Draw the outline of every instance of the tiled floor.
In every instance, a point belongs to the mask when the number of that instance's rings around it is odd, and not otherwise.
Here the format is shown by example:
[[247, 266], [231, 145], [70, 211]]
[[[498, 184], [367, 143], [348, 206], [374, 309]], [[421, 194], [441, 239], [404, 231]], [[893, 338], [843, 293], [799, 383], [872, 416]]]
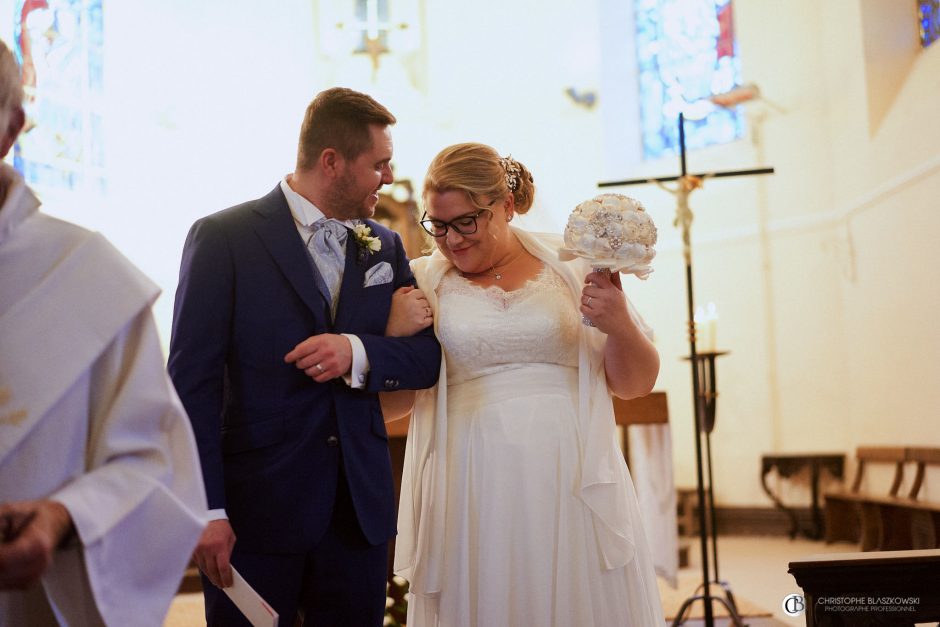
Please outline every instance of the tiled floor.
[[[843, 543], [827, 545], [823, 542], [800, 539], [791, 540], [784, 536], [731, 536], [718, 538], [718, 562], [720, 579], [728, 583], [734, 595], [745, 598], [753, 604], [772, 612], [774, 621], [746, 621], [753, 625], [805, 625], [805, 618], [792, 618], [785, 615], [782, 606], [783, 599], [789, 594], [801, 592], [792, 576], [787, 572], [789, 561], [812, 554], [856, 551], [856, 545]], [[702, 578], [699, 542], [697, 538], [688, 540], [692, 542], [690, 553], [692, 565], [680, 572], [680, 581], [690, 581], [700, 583]], [[712, 555], [709, 549], [709, 560]]]
[[[801, 592], [787, 569], [790, 561], [813, 554], [856, 551], [855, 545], [842, 543], [830, 545], [824, 543], [802, 539], [791, 540], [786, 537], [732, 537], [719, 537], [718, 560], [720, 578], [727, 582], [735, 595], [773, 613], [773, 617], [768, 619], [749, 619], [745, 621], [752, 627], [805, 626], [804, 617], [793, 618], [785, 615], [782, 608], [782, 601], [788, 594]], [[201, 595], [182, 595], [175, 600], [165, 627], [192, 627], [201, 624], [202, 608]], [[701, 582], [700, 551], [697, 539], [691, 539], [692, 545], [690, 553], [692, 565], [680, 572], [680, 582], [685, 590]], [[728, 624], [727, 619], [717, 619], [714, 624], [723, 626]], [[684, 624], [691, 626], [702, 625], [702, 621], [689, 621]]]

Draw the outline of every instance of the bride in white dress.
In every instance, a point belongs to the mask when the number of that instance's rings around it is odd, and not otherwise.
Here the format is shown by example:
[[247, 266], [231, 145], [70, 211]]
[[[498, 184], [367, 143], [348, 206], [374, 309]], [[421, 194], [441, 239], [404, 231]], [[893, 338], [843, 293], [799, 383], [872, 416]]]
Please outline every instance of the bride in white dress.
[[[444, 149], [432, 162], [425, 182], [426, 228], [438, 244], [435, 254], [412, 262], [418, 283], [434, 313], [434, 328], [445, 352], [438, 386], [418, 394], [408, 438], [394, 570], [410, 581], [408, 627], [649, 626], [664, 624], [654, 572], [629, 473], [617, 442], [610, 393], [629, 399], [649, 393], [659, 371], [659, 357], [648, 337], [649, 330], [627, 303], [616, 275], [611, 280], [579, 262], [558, 262], [559, 240], [509, 227], [513, 215], [529, 210], [534, 193], [532, 177], [522, 164], [480, 144], [461, 144]], [[582, 312], [596, 324], [593, 329], [580, 324]]]

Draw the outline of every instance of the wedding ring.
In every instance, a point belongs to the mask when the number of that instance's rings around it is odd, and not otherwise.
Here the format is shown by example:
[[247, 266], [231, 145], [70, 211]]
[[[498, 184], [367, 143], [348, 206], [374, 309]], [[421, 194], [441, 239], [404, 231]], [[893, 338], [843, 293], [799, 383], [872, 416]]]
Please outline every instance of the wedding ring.
[[588, 296], [586, 303], [585, 301], [585, 306], [590, 306], [590, 304], [593, 298], [592, 296]]
[[322, 373], [324, 372], [324, 368], [318, 363], [314, 365], [320, 373]]

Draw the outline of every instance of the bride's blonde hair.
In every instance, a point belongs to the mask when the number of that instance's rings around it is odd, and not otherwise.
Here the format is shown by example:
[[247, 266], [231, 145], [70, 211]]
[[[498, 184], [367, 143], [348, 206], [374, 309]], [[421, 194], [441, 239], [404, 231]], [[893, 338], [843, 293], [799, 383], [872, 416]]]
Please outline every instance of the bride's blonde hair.
[[491, 200], [509, 193], [513, 195], [516, 213], [524, 214], [531, 208], [534, 198], [535, 189], [533, 177], [525, 166], [511, 157], [502, 158], [493, 147], [478, 143], [462, 143], [447, 147], [438, 153], [431, 163], [425, 178], [422, 195], [426, 204], [428, 192], [443, 193], [449, 191], [462, 191], [477, 208], [486, 208]]

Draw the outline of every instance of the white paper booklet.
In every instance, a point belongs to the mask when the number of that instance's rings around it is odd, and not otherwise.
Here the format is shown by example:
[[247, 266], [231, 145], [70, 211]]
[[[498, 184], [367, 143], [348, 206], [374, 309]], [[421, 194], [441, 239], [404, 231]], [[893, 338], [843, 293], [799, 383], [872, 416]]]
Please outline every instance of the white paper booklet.
[[244, 579], [232, 566], [233, 580], [233, 585], [223, 589], [228, 596], [254, 627], [277, 627], [279, 615]]

